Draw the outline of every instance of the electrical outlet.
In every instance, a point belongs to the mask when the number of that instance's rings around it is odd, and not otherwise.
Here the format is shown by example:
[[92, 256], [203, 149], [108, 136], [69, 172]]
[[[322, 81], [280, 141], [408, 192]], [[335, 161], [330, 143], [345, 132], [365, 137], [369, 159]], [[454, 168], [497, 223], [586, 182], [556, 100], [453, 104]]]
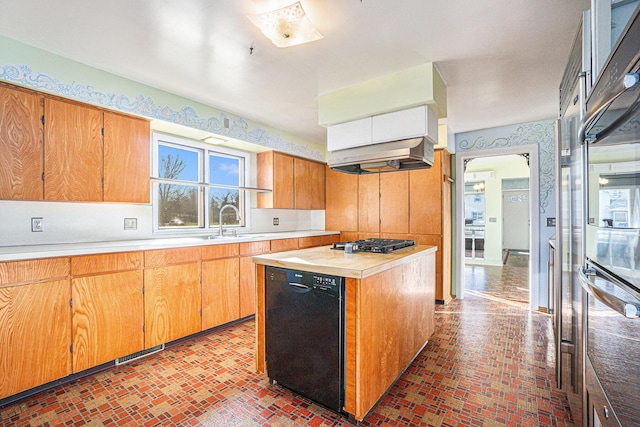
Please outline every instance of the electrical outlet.
[[279, 218], [273, 218], [273, 224], [274, 226], [278, 226], [279, 224]]
[[124, 230], [137, 230], [137, 218], [124, 218]]
[[555, 227], [556, 225], [556, 218], [554, 217], [547, 217], [546, 219], [547, 223], [547, 227]]
[[31, 220], [31, 228], [32, 232], [43, 232], [43, 218], [41, 217], [32, 217]]

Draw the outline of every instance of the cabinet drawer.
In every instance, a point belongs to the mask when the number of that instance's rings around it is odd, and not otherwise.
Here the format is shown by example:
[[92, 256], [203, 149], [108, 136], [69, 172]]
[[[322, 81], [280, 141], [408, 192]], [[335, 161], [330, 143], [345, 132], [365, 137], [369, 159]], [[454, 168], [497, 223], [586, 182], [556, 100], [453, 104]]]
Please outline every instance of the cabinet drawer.
[[241, 243], [239, 250], [241, 256], [248, 255], [254, 255], [268, 253], [270, 250], [271, 245], [269, 239], [264, 241], [251, 242]]
[[13, 283], [30, 282], [60, 278], [65, 278], [69, 275], [70, 269], [69, 258], [66, 257], [62, 258], [40, 259], [20, 261], [15, 261], [0, 263], [0, 285], [4, 285]]
[[107, 272], [124, 271], [140, 269], [142, 265], [142, 252], [125, 252], [127, 253], [103, 254], [75, 257], [71, 258], [71, 274], [75, 276], [93, 274], [98, 274]]
[[202, 247], [202, 259], [205, 260], [218, 259], [222, 258], [237, 257], [239, 254], [239, 244], [234, 244], [212, 245]]
[[323, 244], [323, 237], [325, 236], [310, 236], [308, 237], [303, 237], [298, 239], [299, 241], [299, 247], [300, 249], [313, 247], [322, 246]]
[[287, 251], [298, 249], [298, 238], [289, 239], [271, 240], [271, 253]]
[[144, 256], [144, 267], [154, 267], [175, 264], [181, 264], [189, 262], [199, 261], [201, 258], [201, 247], [193, 247], [191, 248], [182, 248], [158, 250], [149, 251], [145, 251]]

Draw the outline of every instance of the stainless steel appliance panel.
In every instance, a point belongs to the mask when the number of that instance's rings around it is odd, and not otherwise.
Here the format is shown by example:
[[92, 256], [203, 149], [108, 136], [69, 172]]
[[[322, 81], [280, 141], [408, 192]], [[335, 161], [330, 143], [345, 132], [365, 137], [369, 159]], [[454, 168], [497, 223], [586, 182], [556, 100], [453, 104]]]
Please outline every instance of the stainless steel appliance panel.
[[558, 255], [556, 264], [558, 281], [556, 321], [557, 377], [559, 387], [566, 392], [576, 426], [581, 426], [583, 417], [583, 294], [577, 273], [583, 262], [584, 217], [583, 180], [586, 150], [579, 137], [581, 125], [583, 121], [588, 75], [584, 69], [583, 57], [588, 54], [588, 36], [583, 34], [585, 28], [581, 27], [578, 32], [560, 89], [560, 114], [557, 150], [559, 186], [558, 221], [556, 248]]
[[589, 425], [594, 425], [631, 427], [640, 425], [640, 293], [621, 282], [607, 272], [592, 264], [588, 264], [582, 275], [582, 283], [587, 293], [587, 383], [589, 414]]

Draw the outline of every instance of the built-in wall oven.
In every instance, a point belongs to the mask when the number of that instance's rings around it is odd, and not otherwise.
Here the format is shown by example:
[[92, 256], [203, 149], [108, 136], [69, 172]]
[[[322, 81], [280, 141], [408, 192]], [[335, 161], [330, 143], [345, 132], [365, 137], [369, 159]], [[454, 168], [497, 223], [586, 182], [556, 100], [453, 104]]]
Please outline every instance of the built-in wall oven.
[[635, 11], [603, 68], [587, 101], [587, 113], [581, 130], [587, 149], [585, 212], [587, 216], [585, 255], [585, 262], [580, 272], [580, 280], [585, 292], [584, 320], [585, 364], [585, 392], [584, 397], [588, 426], [640, 426], [640, 5]]

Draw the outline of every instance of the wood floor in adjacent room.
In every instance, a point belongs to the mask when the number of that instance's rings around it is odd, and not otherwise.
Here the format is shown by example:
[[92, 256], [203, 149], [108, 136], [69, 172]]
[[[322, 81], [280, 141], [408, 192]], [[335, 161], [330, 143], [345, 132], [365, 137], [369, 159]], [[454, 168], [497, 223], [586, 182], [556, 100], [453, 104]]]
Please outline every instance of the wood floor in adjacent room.
[[[526, 267], [467, 266], [467, 294], [465, 300], [457, 300], [436, 309], [436, 332], [424, 350], [362, 424], [368, 426], [573, 426], [566, 398], [554, 386], [554, 353], [552, 318], [548, 315], [529, 311], [526, 302], [528, 293]], [[0, 409], [1, 426], [246, 426], [348, 426], [346, 419], [268, 382], [266, 377], [253, 372], [254, 323], [250, 320], [184, 343], [154, 355], [48, 391]]]

